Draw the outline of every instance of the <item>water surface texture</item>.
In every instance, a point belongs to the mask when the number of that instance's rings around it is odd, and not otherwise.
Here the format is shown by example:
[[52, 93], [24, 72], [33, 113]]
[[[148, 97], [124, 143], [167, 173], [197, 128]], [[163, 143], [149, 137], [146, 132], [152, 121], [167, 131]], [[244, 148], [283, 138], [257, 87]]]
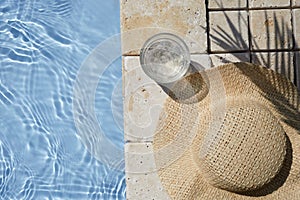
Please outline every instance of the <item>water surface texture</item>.
[[[74, 85], [82, 64], [97, 45], [119, 32], [119, 2], [115, 0], [105, 1], [83, 0], [1, 0], [0, 5], [0, 199], [125, 199], [125, 183], [123, 167], [113, 168], [95, 157], [79, 135], [74, 122], [73, 111]], [[105, 135], [121, 152], [123, 147], [122, 108], [122, 101], [120, 85], [121, 73], [121, 62], [118, 58], [104, 71], [98, 83], [94, 104], [97, 121], [101, 126]], [[112, 123], [116, 116], [119, 123]], [[110, 111], [113, 106], [115, 112]]]

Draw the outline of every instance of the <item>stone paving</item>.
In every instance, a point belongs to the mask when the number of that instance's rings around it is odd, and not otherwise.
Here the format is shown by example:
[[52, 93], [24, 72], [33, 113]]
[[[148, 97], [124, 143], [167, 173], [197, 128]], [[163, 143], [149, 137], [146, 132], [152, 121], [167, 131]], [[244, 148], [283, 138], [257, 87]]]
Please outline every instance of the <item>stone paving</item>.
[[151, 36], [160, 32], [172, 32], [184, 39], [189, 47], [194, 62], [199, 63], [201, 68], [207, 68], [230, 62], [245, 61], [260, 64], [273, 69], [283, 74], [300, 87], [300, 0], [239, 0], [235, 1], [229, 0], [208, 0], [204, 1], [196, 0], [183, 1], [175, 0], [162, 1], [140, 0], [121, 0], [121, 21], [123, 64], [124, 127], [125, 137], [126, 142], [125, 146], [127, 199], [133, 200], [138, 199], [169, 199], [165, 192], [155, 171], [155, 162], [152, 153], [152, 143], [153, 135], [160, 111], [167, 96], [160, 87], [144, 74], [139, 64], [139, 51], [145, 41]]

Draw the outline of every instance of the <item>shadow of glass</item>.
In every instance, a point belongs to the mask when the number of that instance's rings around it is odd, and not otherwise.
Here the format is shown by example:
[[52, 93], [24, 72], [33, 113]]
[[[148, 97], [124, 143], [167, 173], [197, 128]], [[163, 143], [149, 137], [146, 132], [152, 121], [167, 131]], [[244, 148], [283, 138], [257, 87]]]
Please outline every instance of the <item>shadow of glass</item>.
[[187, 73], [183, 78], [173, 83], [166, 84], [164, 85], [160, 85], [166, 94], [167, 94], [175, 101], [179, 103], [188, 104], [196, 103], [199, 102], [204, 99], [207, 95], [209, 91], [209, 82], [205, 72], [201, 66], [201, 65], [197, 63], [192, 61], [190, 65], [189, 71]]

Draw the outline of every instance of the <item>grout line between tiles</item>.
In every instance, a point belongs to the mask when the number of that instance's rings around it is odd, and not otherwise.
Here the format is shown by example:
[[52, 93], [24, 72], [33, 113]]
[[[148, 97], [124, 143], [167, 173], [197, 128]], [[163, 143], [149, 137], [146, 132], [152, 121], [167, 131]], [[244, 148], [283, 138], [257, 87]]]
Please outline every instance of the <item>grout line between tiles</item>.
[[255, 50], [250, 50], [252, 51], [247, 50], [243, 50], [229, 51], [214, 51], [210, 52], [210, 54], [214, 54], [229, 53], [260, 53], [260, 52], [262, 53], [273, 52], [271, 53], [276, 52], [295, 52], [300, 50], [297, 49], [259, 49]]
[[296, 6], [292, 7], [293, 6], [276, 7], [259, 7], [251, 8], [250, 9], [249, 4], [247, 4], [247, 7], [237, 8], [208, 8], [209, 13], [210, 12], [225, 11], [236, 11], [247, 10], [251, 11], [260, 10], [273, 10], [290, 9], [290, 8], [295, 9], [300, 8], [300, 6]]
[[[293, 51], [297, 50], [296, 49], [295, 31], [294, 28], [294, 21], [293, 10], [292, 6], [293, 2], [292, 1], [294, 0], [290, 0], [290, 5], [291, 5], [290, 9], [291, 15], [291, 21], [292, 37], [292, 45]], [[294, 52], [293, 59], [294, 75], [295, 73], [294, 79], [294, 83], [297, 83], [298, 81], [298, 77], [299, 79], [297, 72], [296, 54], [295, 52]]]
[[210, 26], [209, 19], [210, 21], [209, 16], [209, 7], [208, 9], [209, 5], [209, 0], [205, 0], [206, 14], [206, 19], [207, 35], [207, 51], [209, 55], [211, 52], [211, 48], [210, 33]]
[[252, 36], [250, 23], [251, 23], [249, 8], [249, 0], [246, 1], [247, 12], [247, 16], [248, 24], [247, 23], [248, 29], [248, 46], [249, 44], [248, 48], [249, 58], [250, 64], [252, 61], [252, 55], [251, 51], [252, 47]]

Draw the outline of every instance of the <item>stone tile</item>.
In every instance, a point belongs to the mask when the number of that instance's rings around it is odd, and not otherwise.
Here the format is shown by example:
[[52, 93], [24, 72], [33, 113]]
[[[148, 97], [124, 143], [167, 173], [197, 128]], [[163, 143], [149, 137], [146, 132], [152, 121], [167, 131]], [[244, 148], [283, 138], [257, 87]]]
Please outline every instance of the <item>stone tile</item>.
[[152, 137], [154, 133], [158, 119], [160, 113], [167, 95], [163, 92], [162, 88], [158, 85], [144, 73], [139, 63], [139, 57], [137, 56], [124, 57], [123, 85], [124, 97], [124, 123], [125, 141], [152, 141]]
[[126, 185], [127, 189], [126, 190], [127, 200], [154, 199], [162, 199], [166, 200], [170, 199], [166, 191], [164, 190], [159, 177], [157, 173], [154, 169], [155, 169], [155, 162], [153, 154], [152, 155], [153, 149], [151, 143], [127, 143], [125, 146]]
[[246, 8], [247, 4], [247, 1], [245, 0], [239, 0], [235, 1], [231, 0], [209, 0], [209, 7], [210, 9], [225, 8]]
[[299, 49], [300, 47], [300, 9], [294, 9], [293, 12], [293, 23], [295, 42], [295, 47]]
[[295, 59], [296, 64], [295, 62], [296, 73], [296, 84], [300, 92], [300, 52], [296, 52], [295, 55], [296, 58]]
[[252, 49], [262, 49], [266, 50], [273, 49], [271, 50], [278, 49], [292, 49], [292, 32], [291, 17], [291, 13], [289, 9], [281, 9], [279, 10], [256, 10], [250, 11], [250, 23], [252, 39]]
[[171, 32], [183, 38], [187, 43], [190, 49], [191, 53], [203, 53], [207, 51], [206, 24], [206, 16], [205, 1], [192, 0], [186, 1], [176, 1], [178, 0], [164, 1], [138, 0], [121, 0], [121, 22], [122, 44], [122, 49], [123, 55], [138, 55], [141, 47], [149, 37], [157, 33], [164, 32]]
[[155, 160], [154, 159], [152, 144], [151, 142], [143, 142], [139, 143], [126, 143], [125, 145], [125, 149], [126, 169], [126, 173], [141, 174], [149, 173], [153, 173], [156, 172]]
[[250, 62], [250, 58], [249, 53], [231, 53], [233, 54], [226, 53], [228, 54], [224, 53], [226, 54], [211, 54], [210, 56], [213, 68], [214, 67], [227, 63], [232, 62]]
[[[211, 61], [210, 56], [206, 54], [200, 54], [202, 55], [197, 54], [199, 55], [191, 55], [191, 62], [197, 63], [197, 65], [195, 67], [200, 71], [204, 69], [207, 69], [211, 67]], [[199, 68], [196, 67], [199, 66]]]
[[248, 36], [247, 15], [247, 11], [216, 11], [214, 12], [210, 12], [210, 17], [209, 21], [210, 27], [210, 36], [211, 52], [228, 52], [233, 51], [244, 50], [248, 49]]
[[252, 53], [252, 61], [253, 63], [262, 65], [272, 69], [282, 74], [283, 74], [292, 81], [293, 81], [295, 76], [294, 72], [293, 53], [291, 52], [265, 52], [261, 53]]
[[300, 6], [300, 1], [298, 0], [293, 0], [293, 4], [291, 5], [296, 6]]
[[290, 6], [290, 0], [268, 0], [270, 1], [262, 0], [249, 0], [249, 7], [252, 8], [265, 8], [282, 7], [286, 7]]
[[[153, 135], [165, 100], [168, 96], [162, 89], [159, 85], [158, 85], [144, 73], [140, 65], [139, 60], [139, 56], [124, 56], [123, 59], [123, 86], [124, 108], [124, 123], [125, 141], [136, 142], [148, 142], [153, 140]], [[200, 67], [197, 69], [199, 70], [205, 69], [210, 67], [210, 59], [208, 55], [192, 55], [190, 60], [197, 64], [196, 67]]]

